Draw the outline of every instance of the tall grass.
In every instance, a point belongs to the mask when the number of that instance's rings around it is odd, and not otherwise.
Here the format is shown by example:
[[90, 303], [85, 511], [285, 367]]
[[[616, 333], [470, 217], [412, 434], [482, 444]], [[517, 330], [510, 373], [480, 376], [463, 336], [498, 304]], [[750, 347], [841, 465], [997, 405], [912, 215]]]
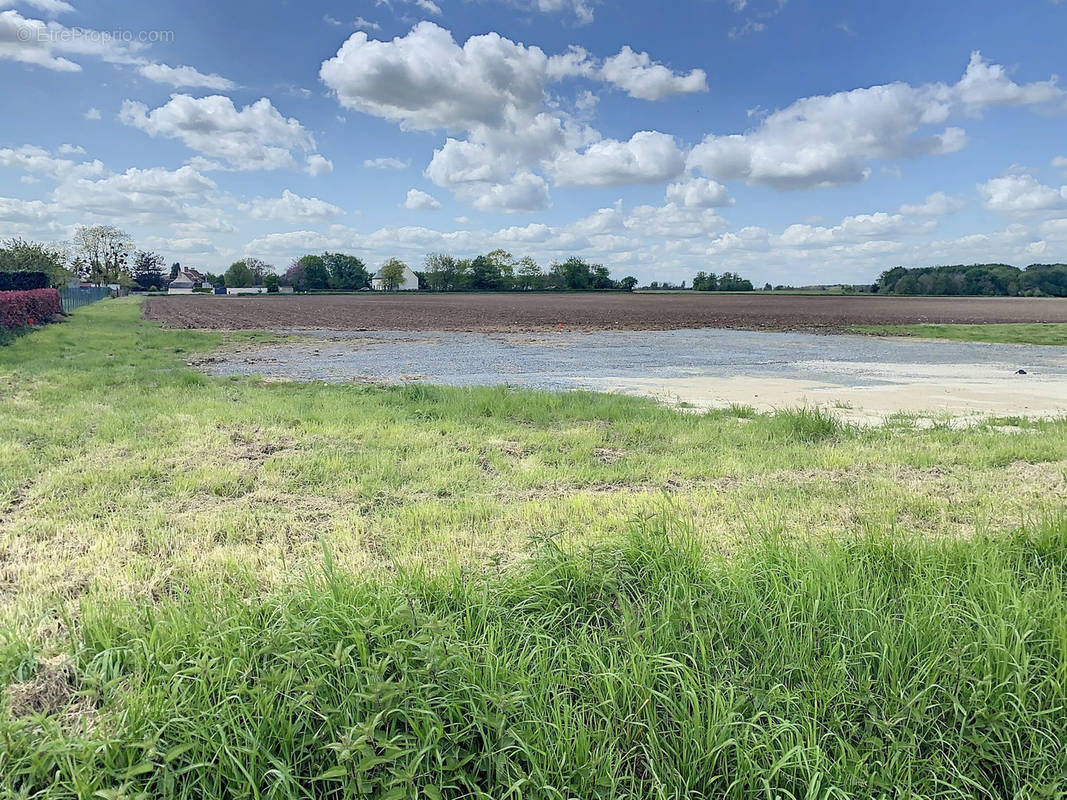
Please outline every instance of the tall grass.
[[76, 686], [94, 707], [75, 725], [62, 711], [0, 722], [0, 774], [6, 791], [25, 797], [653, 798], [1054, 797], [1067, 790], [1067, 725], [1067, 520], [1008, 537], [926, 543], [882, 535], [818, 546], [766, 540], [727, 559], [707, 553], [669, 516], [643, 519], [625, 539], [574, 554], [545, 539], [521, 569], [428, 576], [413, 574], [376, 584], [327, 566], [301, 588], [250, 599], [241, 589], [191, 584], [186, 597], [161, 604], [87, 605], [72, 645]]

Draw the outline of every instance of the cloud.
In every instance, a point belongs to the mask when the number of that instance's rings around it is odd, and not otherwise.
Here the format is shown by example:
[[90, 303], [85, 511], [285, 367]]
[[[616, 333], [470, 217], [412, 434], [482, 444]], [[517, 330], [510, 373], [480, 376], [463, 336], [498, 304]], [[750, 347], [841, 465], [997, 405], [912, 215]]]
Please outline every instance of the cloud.
[[562, 185], [604, 186], [662, 182], [677, 177], [685, 169], [685, 156], [670, 135], [650, 131], [641, 131], [634, 134], [628, 142], [606, 140], [589, 145], [583, 153], [573, 152], [562, 153], [551, 167], [555, 181]]
[[70, 72], [80, 71], [83, 67], [66, 56], [91, 56], [113, 63], [131, 63], [136, 61], [132, 53], [140, 47], [136, 44], [127, 45], [106, 32], [82, 28], [69, 28], [57, 22], [22, 17], [16, 10], [0, 11], [0, 58], [38, 66], [55, 71]]
[[100, 110], [94, 107], [91, 107], [85, 111], [84, 114], [85, 119], [90, 120], [100, 120], [102, 116]]
[[191, 167], [185, 165], [174, 171], [159, 167], [145, 169], [131, 168], [122, 173], [109, 175], [97, 180], [82, 178], [64, 180], [53, 192], [52, 199], [57, 209], [64, 211], [75, 211], [100, 218], [116, 218], [137, 221], [155, 220], [169, 222], [192, 218], [197, 212], [192, 201], [201, 202], [218, 188], [214, 182]]
[[606, 81], [626, 91], [631, 97], [648, 100], [658, 100], [677, 94], [707, 91], [706, 74], [703, 70], [694, 69], [686, 75], [676, 74], [666, 67], [652, 61], [646, 52], [636, 53], [628, 46], [624, 46], [617, 55], [607, 58], [600, 70], [600, 76]]
[[[101, 161], [76, 162], [70, 159], [54, 157], [47, 149], [32, 145], [24, 145], [17, 148], [0, 148], [0, 167], [19, 169], [30, 174], [43, 176], [58, 181], [84, 177], [98, 177], [106, 174], [107, 170]], [[67, 145], [59, 147], [58, 152], [65, 155], [84, 153], [83, 149]]]
[[232, 89], [237, 86], [233, 81], [216, 74], [204, 74], [189, 66], [172, 67], [165, 64], [152, 63], [139, 66], [138, 71], [142, 76], [159, 83], [168, 84], [175, 87], [202, 87], [210, 89], [223, 91]]
[[364, 168], [381, 169], [405, 169], [411, 166], [410, 160], [403, 160], [391, 157], [380, 157], [373, 159], [365, 159], [363, 163]]
[[[636, 97], [658, 99], [682, 91], [696, 91], [705, 87], [705, 76], [698, 69], [681, 76], [626, 47], [602, 66], [580, 47], [550, 57], [538, 47], [529, 47], [493, 33], [471, 37], [460, 47], [449, 32], [431, 22], [419, 22], [407, 34], [388, 41], [372, 40], [363, 32], [353, 34], [320, 69], [320, 77], [342, 106], [392, 121], [405, 130], [443, 131], [449, 134], [424, 172], [437, 185], [452, 190], [461, 201], [509, 212], [548, 207], [547, 185], [539, 172], [552, 174], [557, 181], [593, 185], [615, 185], [622, 182], [652, 182], [677, 176], [684, 165], [672, 137], [645, 131], [626, 142], [601, 141], [601, 135], [577, 117], [568, 116], [549, 95], [549, 86], [572, 77], [613, 83]], [[579, 111], [583, 113], [592, 106], [586, 102]]]
[[334, 26], [349, 27], [364, 30], [380, 30], [381, 26], [380, 24], [366, 19], [361, 16], [356, 17], [350, 24], [332, 17], [329, 15], [324, 15], [323, 20], [327, 23]]
[[318, 153], [314, 153], [307, 156], [305, 170], [310, 176], [321, 176], [333, 173], [333, 163], [328, 159]]
[[294, 223], [332, 219], [343, 214], [343, 209], [320, 199], [304, 197], [285, 189], [280, 198], [255, 198], [248, 207], [249, 215], [254, 218]]
[[962, 198], [949, 196], [944, 192], [937, 192], [929, 195], [922, 204], [908, 204], [900, 205], [899, 213], [906, 216], [916, 216], [939, 217], [954, 213], [962, 209], [967, 204]]
[[[63, 13], [72, 12], [75, 10], [73, 6], [63, 0], [22, 0], [23, 4], [35, 8], [43, 13], [53, 16]], [[18, 0], [0, 0], [0, 8], [9, 7], [14, 6]]]
[[311, 151], [315, 146], [314, 138], [296, 119], [283, 117], [266, 97], [238, 110], [229, 97], [218, 95], [196, 98], [186, 94], [174, 94], [166, 104], [150, 111], [143, 103], [127, 100], [123, 102], [119, 117], [124, 124], [140, 129], [153, 136], [180, 140], [188, 147], [200, 153], [221, 159], [234, 168], [241, 170], [275, 169], [295, 166], [294, 151]]
[[412, 188], [408, 192], [404, 203], [404, 207], [410, 210], [435, 210], [441, 207], [440, 202], [427, 193], [417, 189]]
[[1027, 174], [1011, 174], [992, 179], [978, 186], [978, 191], [986, 208], [994, 212], [1015, 216], [1023, 216], [1067, 208], [1067, 185], [1058, 189], [1041, 184], [1034, 176]]
[[733, 205], [734, 201], [729, 195], [726, 187], [718, 182], [705, 178], [692, 177], [682, 182], [669, 184], [666, 191], [666, 200], [677, 205], [692, 208], [713, 208]]
[[546, 209], [551, 205], [547, 183], [541, 176], [528, 172], [520, 172], [504, 182], [482, 184], [461, 188], [457, 193], [457, 197], [469, 203], [479, 210], [489, 212], [516, 213], [537, 211]]
[[949, 126], [938, 132], [920, 133], [962, 114], [974, 115], [986, 108], [1007, 105], [1035, 105], [1061, 101], [1065, 94], [1051, 81], [1021, 85], [1011, 82], [1001, 67], [987, 63], [975, 52], [962, 79], [956, 85], [930, 84], [915, 87], [902, 82], [801, 99], [786, 108], [767, 115], [753, 132], [730, 135], [708, 135], [689, 155], [689, 166], [719, 180], [744, 180], [785, 190], [840, 185], [865, 180], [874, 159], [896, 159], [956, 152], [964, 146], [967, 138], [961, 128]]

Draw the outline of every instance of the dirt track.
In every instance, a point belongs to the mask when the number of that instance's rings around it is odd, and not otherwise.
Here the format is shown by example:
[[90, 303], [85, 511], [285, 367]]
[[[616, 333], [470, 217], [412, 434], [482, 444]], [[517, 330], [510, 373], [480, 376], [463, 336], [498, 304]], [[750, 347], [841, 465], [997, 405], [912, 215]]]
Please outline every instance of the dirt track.
[[867, 324], [1067, 322], [1067, 299], [1043, 298], [930, 298], [859, 296], [829, 296], [702, 294], [588, 294], [329, 295], [325, 296], [184, 296], [151, 298], [145, 306], [145, 316], [172, 328], [237, 329], [417, 330], [507, 332], [544, 330], [560, 326], [571, 331], [612, 329], [653, 330], [716, 328], [814, 331], [831, 331]]

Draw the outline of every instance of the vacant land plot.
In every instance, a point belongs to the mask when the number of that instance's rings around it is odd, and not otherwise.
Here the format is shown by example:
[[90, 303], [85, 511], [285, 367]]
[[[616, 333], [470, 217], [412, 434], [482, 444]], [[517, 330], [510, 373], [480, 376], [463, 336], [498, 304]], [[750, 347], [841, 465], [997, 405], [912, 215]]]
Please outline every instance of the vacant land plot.
[[834, 331], [864, 325], [942, 324], [1067, 322], [1067, 300], [1050, 298], [923, 298], [851, 296], [791, 296], [758, 294], [702, 295], [676, 294], [582, 294], [345, 295], [341, 296], [193, 296], [152, 298], [147, 303], [146, 316], [169, 327], [215, 329], [439, 330], [504, 332], [542, 330], [560, 326], [573, 330], [627, 329], [648, 330], [703, 328]]
[[1067, 706], [1067, 421], [1001, 419], [966, 430], [916, 428], [906, 419], [865, 431], [807, 409], [762, 416], [742, 407], [688, 416], [633, 397], [488, 388], [287, 383], [201, 375], [187, 361], [258, 334], [163, 330], [141, 319], [136, 302], [103, 302], [0, 351], [0, 795], [15, 797], [343, 798], [1004, 797], [1059, 796], [1067, 787], [1062, 709]]

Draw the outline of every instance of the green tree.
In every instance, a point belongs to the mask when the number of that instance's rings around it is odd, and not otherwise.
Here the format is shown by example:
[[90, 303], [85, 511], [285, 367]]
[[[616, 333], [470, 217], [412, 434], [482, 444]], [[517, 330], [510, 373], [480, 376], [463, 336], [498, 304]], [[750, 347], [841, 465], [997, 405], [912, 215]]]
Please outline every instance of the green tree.
[[270, 273], [265, 276], [263, 284], [268, 293], [276, 293], [279, 291], [280, 281], [279, 276], [274, 273]]
[[308, 291], [324, 291], [329, 289], [329, 271], [322, 256], [309, 254], [300, 258], [298, 262], [303, 268], [303, 277], [304, 289]]
[[65, 253], [57, 247], [16, 238], [11, 238], [0, 244], [0, 272], [44, 272], [53, 286], [62, 286], [71, 278], [72, 272], [67, 266], [67, 258]]
[[396, 291], [404, 280], [404, 272], [407, 267], [405, 263], [395, 258], [391, 258], [384, 264], [379, 271], [378, 276], [381, 280], [383, 289], [387, 291]]
[[572, 257], [562, 262], [556, 262], [551, 265], [549, 280], [557, 288], [577, 291], [590, 289], [592, 285], [592, 274], [590, 265], [579, 257]]
[[234, 262], [224, 273], [225, 285], [230, 289], [250, 287], [254, 285], [255, 277], [253, 271], [249, 268], [244, 260]]
[[524, 256], [518, 262], [515, 277], [515, 287], [525, 290], [536, 289], [544, 288], [545, 276], [540, 267], [532, 257]]
[[363, 261], [356, 257], [349, 254], [324, 252], [321, 257], [323, 264], [327, 271], [329, 288], [340, 291], [353, 291], [361, 289], [369, 285], [370, 277]]
[[82, 278], [97, 285], [116, 283], [129, 286], [132, 282], [129, 260], [133, 247], [132, 238], [124, 231], [112, 225], [80, 226], [75, 233], [73, 244], [76, 252], [80, 258], [79, 263], [83, 271]]
[[426, 288], [432, 291], [457, 291], [466, 287], [467, 279], [465, 266], [468, 262], [459, 261], [450, 255], [442, 253], [430, 253], [424, 260]]
[[619, 287], [628, 292], [632, 292], [638, 283], [637, 279], [632, 276], [626, 276], [618, 282]]

